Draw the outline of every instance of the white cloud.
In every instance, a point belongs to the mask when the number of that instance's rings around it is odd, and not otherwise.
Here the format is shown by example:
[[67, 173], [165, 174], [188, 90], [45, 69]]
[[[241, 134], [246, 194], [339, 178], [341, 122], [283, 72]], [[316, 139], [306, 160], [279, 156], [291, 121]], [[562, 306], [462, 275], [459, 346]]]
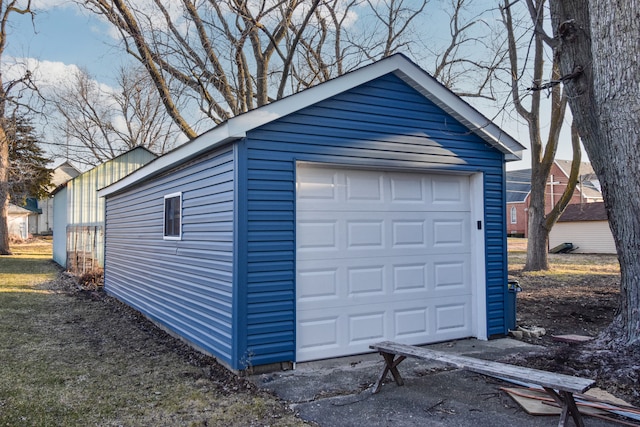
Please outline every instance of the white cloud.
[[32, 0], [31, 5], [32, 10], [38, 11], [56, 8], [59, 7], [76, 7], [75, 3], [69, 0]]
[[52, 87], [59, 86], [61, 82], [66, 81], [78, 71], [78, 67], [73, 64], [65, 64], [61, 62], [53, 61], [40, 60], [33, 58], [16, 58], [11, 57], [6, 58], [2, 66], [4, 70], [3, 77], [7, 80], [16, 80], [24, 76], [27, 70], [31, 72], [32, 78], [39, 87]]

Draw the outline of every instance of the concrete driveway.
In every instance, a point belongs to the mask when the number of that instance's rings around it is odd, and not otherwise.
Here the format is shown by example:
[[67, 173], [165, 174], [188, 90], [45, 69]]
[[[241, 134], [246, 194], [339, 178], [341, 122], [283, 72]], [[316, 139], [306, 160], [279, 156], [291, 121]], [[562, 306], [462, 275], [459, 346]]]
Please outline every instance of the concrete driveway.
[[[295, 370], [256, 375], [250, 379], [261, 388], [270, 391], [289, 403], [302, 419], [314, 422], [323, 427], [432, 426], [524, 426], [558, 426], [559, 416], [530, 416], [506, 394], [498, 389], [502, 386], [514, 386], [496, 379], [465, 371], [449, 368], [441, 364], [408, 359], [398, 366], [406, 384], [400, 388], [389, 377], [379, 393], [372, 394], [371, 389], [383, 367], [382, 357], [376, 353], [298, 364]], [[537, 351], [540, 347], [506, 338], [491, 341], [463, 340], [433, 345], [430, 348], [486, 359], [496, 359], [509, 354]], [[611, 426], [618, 425], [591, 417], [584, 417], [587, 426]]]

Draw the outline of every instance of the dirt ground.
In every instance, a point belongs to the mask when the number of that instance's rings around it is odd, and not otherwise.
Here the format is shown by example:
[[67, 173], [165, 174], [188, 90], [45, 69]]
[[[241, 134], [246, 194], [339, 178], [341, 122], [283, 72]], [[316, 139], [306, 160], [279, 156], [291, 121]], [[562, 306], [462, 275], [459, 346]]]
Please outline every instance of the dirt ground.
[[[510, 278], [517, 279], [523, 290], [517, 295], [517, 324], [526, 328], [543, 327], [547, 333], [539, 338], [522, 338], [527, 341], [545, 346], [545, 352], [527, 355], [520, 355], [508, 362], [541, 369], [596, 379], [596, 385], [636, 406], [640, 405], [640, 344], [629, 348], [614, 344], [599, 335], [610, 327], [618, 311], [620, 274], [611, 271], [616, 262], [614, 257], [591, 255], [567, 254], [550, 256], [555, 270], [548, 274], [523, 272], [524, 254], [520, 257], [510, 254]], [[574, 334], [593, 337], [593, 341], [583, 344], [571, 344], [555, 341], [552, 336]], [[585, 273], [575, 266], [583, 266], [589, 273]], [[566, 271], [562, 271], [562, 264], [568, 264]]]

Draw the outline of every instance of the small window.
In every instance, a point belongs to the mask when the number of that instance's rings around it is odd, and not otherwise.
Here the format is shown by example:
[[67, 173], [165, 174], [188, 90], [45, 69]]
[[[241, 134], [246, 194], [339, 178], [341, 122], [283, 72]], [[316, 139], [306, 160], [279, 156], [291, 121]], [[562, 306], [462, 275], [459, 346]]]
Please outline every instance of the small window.
[[164, 198], [164, 238], [170, 240], [177, 240], [181, 239], [181, 203], [182, 193], [176, 193], [174, 194], [166, 195]]
[[511, 209], [510, 214], [511, 224], [517, 224], [517, 211], [515, 206], [512, 206]]

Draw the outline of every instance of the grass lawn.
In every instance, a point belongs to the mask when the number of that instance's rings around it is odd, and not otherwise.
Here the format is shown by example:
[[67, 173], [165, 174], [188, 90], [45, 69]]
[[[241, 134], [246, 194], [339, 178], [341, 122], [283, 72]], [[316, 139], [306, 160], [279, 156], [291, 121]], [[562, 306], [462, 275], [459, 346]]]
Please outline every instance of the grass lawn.
[[546, 271], [521, 273], [526, 261], [527, 239], [519, 238], [508, 238], [508, 246], [509, 268], [509, 273], [520, 273], [525, 276], [534, 277], [539, 276], [561, 278], [561, 276], [568, 276], [619, 275], [620, 272], [619, 263], [616, 255], [606, 255], [584, 254], [573, 253], [567, 254], [548, 254], [549, 264], [550, 269]]
[[46, 281], [60, 280], [58, 269], [51, 260], [51, 244], [13, 245], [14, 256], [0, 256], [0, 392], [0, 426], [155, 426], [160, 425], [183, 426], [202, 426], [209, 425], [242, 426], [261, 425], [296, 426], [305, 425], [270, 395], [257, 391], [204, 356], [199, 356], [178, 341], [168, 336], [114, 300], [91, 292], [56, 292]]

